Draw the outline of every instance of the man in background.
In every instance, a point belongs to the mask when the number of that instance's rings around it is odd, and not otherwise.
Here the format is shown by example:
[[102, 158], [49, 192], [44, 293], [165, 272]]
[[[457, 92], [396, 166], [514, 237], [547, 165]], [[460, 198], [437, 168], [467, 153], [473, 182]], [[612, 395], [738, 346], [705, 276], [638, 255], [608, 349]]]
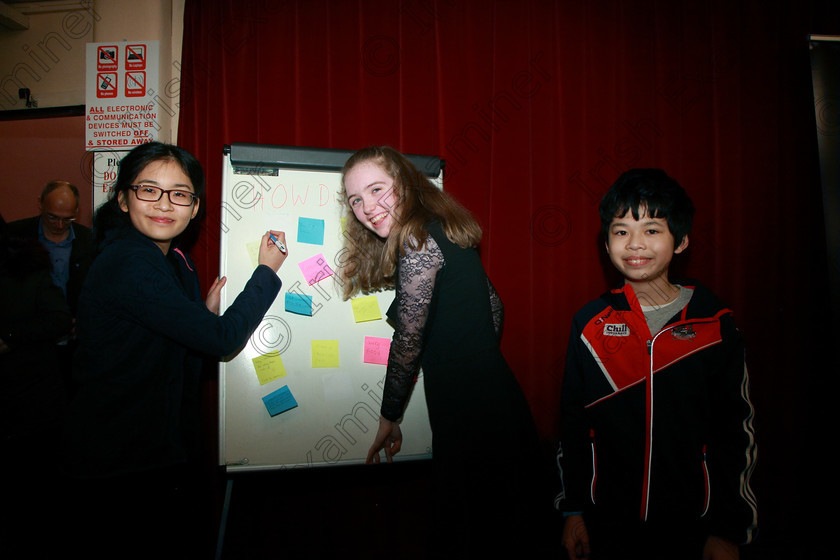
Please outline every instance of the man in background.
[[[62, 290], [73, 317], [76, 317], [76, 306], [83, 282], [94, 255], [93, 239], [91, 229], [76, 222], [79, 208], [79, 190], [67, 181], [51, 181], [44, 188], [38, 200], [40, 215], [16, 221], [8, 224], [8, 236], [39, 241], [49, 255], [53, 283]], [[73, 349], [72, 337], [68, 340], [58, 341], [65, 378], [68, 382]]]

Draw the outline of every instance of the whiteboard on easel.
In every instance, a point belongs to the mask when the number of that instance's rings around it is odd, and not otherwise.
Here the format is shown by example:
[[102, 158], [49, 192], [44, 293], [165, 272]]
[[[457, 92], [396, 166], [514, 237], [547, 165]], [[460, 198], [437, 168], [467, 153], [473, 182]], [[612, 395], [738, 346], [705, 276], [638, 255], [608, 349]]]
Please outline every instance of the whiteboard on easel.
[[[344, 244], [343, 221], [347, 218], [340, 196], [340, 171], [352, 151], [236, 143], [225, 148], [221, 207], [208, 210], [208, 219], [220, 225], [221, 275], [228, 277], [220, 305], [225, 309], [243, 288], [256, 265], [259, 240], [268, 229], [285, 231], [289, 255], [278, 273], [284, 286], [256, 331], [239, 352], [221, 362], [219, 370], [219, 464], [233, 471], [313, 467], [363, 463], [377, 429], [389, 345], [393, 330], [385, 317], [394, 291], [385, 291], [342, 300], [339, 272]], [[431, 435], [421, 373], [402, 421], [403, 447], [394, 460], [431, 459]], [[442, 187], [442, 162], [438, 157], [409, 155], [415, 165]]]

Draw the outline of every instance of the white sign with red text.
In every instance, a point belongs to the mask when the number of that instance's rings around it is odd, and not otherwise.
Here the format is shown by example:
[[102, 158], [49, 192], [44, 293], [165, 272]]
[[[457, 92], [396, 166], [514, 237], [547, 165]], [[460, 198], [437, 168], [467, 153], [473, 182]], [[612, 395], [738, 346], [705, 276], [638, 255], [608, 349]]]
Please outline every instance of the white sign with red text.
[[155, 96], [159, 80], [159, 41], [134, 42], [87, 43], [85, 145], [87, 150], [129, 150], [137, 145], [159, 139], [159, 106]]

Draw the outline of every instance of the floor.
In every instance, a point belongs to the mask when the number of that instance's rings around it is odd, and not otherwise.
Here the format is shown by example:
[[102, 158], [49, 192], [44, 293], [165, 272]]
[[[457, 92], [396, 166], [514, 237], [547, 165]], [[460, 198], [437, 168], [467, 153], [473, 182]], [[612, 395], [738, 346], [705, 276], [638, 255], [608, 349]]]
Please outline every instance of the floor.
[[309, 559], [332, 558], [344, 559], [383, 556], [397, 556], [402, 559], [424, 558], [430, 492], [429, 479], [430, 464], [424, 460], [388, 465], [342, 467], [227, 475], [225, 485], [229, 496], [226, 520], [217, 550], [217, 559], [230, 560], [244, 559], [253, 560], [283, 558]]

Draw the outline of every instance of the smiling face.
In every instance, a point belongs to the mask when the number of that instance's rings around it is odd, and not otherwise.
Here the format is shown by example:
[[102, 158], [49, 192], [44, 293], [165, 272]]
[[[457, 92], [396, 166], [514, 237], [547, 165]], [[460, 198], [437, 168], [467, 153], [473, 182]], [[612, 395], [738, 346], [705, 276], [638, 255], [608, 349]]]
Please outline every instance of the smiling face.
[[394, 181], [379, 165], [370, 161], [365, 161], [354, 166], [344, 175], [344, 184], [347, 202], [357, 219], [362, 225], [382, 238], [387, 238], [394, 229], [397, 222], [397, 213], [398, 201], [394, 186]]
[[685, 250], [688, 245], [688, 236], [685, 237], [679, 246], [675, 247], [675, 241], [665, 218], [652, 218], [640, 209], [638, 221], [629, 210], [624, 216], [613, 218], [608, 231], [606, 245], [611, 262], [623, 275], [627, 283], [631, 284], [637, 295], [641, 293], [649, 294], [648, 302], [661, 304], [668, 301], [655, 301], [660, 299], [655, 295], [671, 293], [664, 289], [671, 286], [668, 280], [668, 269], [673, 256]]
[[[199, 200], [195, 198], [190, 206], [181, 206], [172, 204], [168, 195], [164, 194], [156, 202], [139, 200], [134, 191], [122, 191], [119, 200], [121, 210], [128, 213], [133, 226], [159, 246], [163, 252], [167, 253], [173, 239], [183, 232], [198, 212]], [[167, 190], [175, 189], [194, 193], [195, 191], [191, 181], [179, 164], [171, 159], [150, 162], [137, 176], [131, 184], [152, 186]]]

